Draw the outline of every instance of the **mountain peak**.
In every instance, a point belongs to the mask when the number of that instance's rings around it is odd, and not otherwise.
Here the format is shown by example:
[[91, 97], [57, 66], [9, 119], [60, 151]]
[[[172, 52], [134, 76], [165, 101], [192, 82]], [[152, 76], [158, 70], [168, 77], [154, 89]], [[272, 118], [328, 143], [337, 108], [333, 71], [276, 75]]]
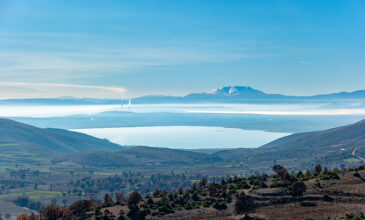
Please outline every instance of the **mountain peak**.
[[262, 91], [251, 88], [253, 87], [245, 86], [226, 86], [218, 89], [214, 89], [214, 90], [210, 92], [211, 94], [222, 95], [243, 95], [250, 94], [250, 95], [254, 94], [256, 95], [260, 94], [264, 94]]

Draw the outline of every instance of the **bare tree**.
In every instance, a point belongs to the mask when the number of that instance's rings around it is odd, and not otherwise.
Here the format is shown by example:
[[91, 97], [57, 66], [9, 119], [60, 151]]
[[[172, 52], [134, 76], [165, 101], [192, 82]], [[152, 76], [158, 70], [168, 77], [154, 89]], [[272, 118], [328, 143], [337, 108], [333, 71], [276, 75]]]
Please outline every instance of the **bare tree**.
[[125, 200], [124, 196], [122, 192], [117, 192], [116, 195], [116, 201], [119, 205], [120, 204], [124, 201], [125, 201]]
[[320, 174], [322, 170], [322, 166], [319, 164], [315, 166], [313, 174], [316, 176]]
[[273, 171], [277, 173], [277, 174], [281, 179], [283, 181], [290, 181], [290, 175], [287, 169], [286, 169], [280, 165], [276, 165], [273, 167]]
[[103, 205], [106, 206], [108, 206], [112, 204], [113, 202], [113, 201], [109, 194], [105, 194], [104, 199]]

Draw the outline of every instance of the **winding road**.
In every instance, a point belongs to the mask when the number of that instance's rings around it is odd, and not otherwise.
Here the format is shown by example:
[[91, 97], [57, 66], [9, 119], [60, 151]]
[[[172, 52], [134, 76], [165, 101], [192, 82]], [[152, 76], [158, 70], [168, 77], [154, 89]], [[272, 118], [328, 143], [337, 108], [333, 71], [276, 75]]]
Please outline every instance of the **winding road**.
[[365, 159], [362, 157], [356, 155], [356, 151], [361, 147], [356, 147], [358, 148], [354, 148], [353, 152], [352, 150], [352, 155], [357, 158], [359, 159], [364, 163], [365, 163]]

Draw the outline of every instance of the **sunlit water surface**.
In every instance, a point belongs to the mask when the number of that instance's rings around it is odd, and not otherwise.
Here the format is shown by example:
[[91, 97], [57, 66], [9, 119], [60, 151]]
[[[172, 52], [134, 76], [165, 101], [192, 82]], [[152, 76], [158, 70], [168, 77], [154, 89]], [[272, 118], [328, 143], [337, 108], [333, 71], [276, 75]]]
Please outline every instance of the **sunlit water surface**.
[[154, 126], [150, 127], [131, 127], [109, 128], [77, 129], [73, 131], [85, 133], [100, 138], [105, 138], [115, 143], [123, 145], [138, 145], [160, 147], [165, 147], [179, 149], [186, 149], [231, 148], [238, 148], [257, 147], [284, 136], [289, 135], [288, 133], [278, 133], [253, 130], [246, 130], [231, 128], [197, 126], [196, 126]]

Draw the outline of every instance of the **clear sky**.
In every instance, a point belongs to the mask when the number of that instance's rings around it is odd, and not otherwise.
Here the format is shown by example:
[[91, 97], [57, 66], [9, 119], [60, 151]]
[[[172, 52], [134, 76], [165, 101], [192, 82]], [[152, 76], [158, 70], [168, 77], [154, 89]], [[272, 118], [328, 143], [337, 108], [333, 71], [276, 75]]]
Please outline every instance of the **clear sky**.
[[226, 85], [248, 85], [269, 93], [281, 93], [291, 95], [305, 95], [365, 89], [365, 0], [344, 0], [268, 1], [192, 0], [138, 1], [134, 0], [102, 1], [37, 1], [0, 0], [0, 98], [69, 96], [88, 97], [116, 97], [121, 91], [127, 96], [137, 96], [149, 94], [182, 95], [192, 92], [202, 92]]

